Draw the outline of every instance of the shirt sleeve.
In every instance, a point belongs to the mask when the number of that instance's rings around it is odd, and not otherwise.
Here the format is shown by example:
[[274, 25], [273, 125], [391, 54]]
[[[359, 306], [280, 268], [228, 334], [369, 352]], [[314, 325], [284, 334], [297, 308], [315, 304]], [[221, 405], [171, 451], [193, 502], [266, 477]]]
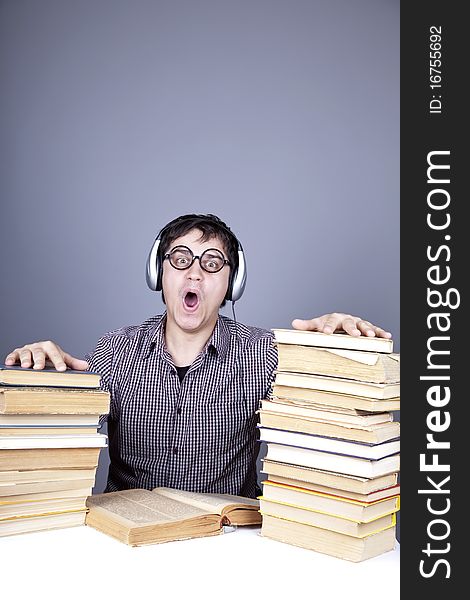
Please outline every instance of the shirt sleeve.
[[266, 358], [266, 389], [265, 398], [271, 399], [274, 395], [272, 394], [276, 371], [278, 366], [278, 351], [273, 337], [267, 351]]
[[100, 338], [95, 348], [91, 353], [87, 353], [85, 357], [89, 366], [89, 370], [97, 373], [101, 376], [100, 385], [101, 389], [108, 391], [110, 390], [111, 373], [113, 358], [113, 349], [111, 343], [109, 333]]
[[[101, 377], [100, 382], [100, 388], [105, 391], [111, 392], [111, 374], [114, 354], [110, 334], [106, 334], [98, 340], [95, 348], [92, 352], [85, 355], [85, 359], [88, 363], [90, 371], [98, 373]], [[107, 420], [107, 414], [101, 415], [99, 421], [100, 425]], [[111, 394], [110, 403], [110, 414], [113, 410], [113, 398]]]

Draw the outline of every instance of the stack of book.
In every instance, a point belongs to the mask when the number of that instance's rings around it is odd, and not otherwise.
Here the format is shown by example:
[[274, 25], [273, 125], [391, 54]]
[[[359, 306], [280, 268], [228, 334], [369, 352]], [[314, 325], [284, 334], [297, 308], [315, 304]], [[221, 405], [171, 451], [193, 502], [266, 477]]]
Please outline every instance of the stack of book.
[[266, 453], [262, 462], [262, 473], [266, 475], [260, 500], [263, 536], [356, 562], [376, 556], [395, 548], [396, 516], [399, 509], [400, 489], [398, 481], [400, 466], [400, 423], [394, 420], [394, 412], [400, 409], [400, 370], [399, 355], [393, 352], [393, 340], [382, 338], [354, 337], [344, 334], [328, 334], [285, 329], [273, 329], [278, 350], [279, 360], [271, 398], [260, 401], [260, 440], [266, 443]]
[[107, 436], [99, 432], [99, 416], [109, 412], [109, 393], [99, 389], [100, 377], [97, 373], [68, 370], [62, 373], [51, 369], [38, 370], [4, 366], [0, 370], [0, 537], [14, 534], [67, 527], [84, 524], [87, 510], [86, 501], [94, 486], [100, 451], [107, 443]]

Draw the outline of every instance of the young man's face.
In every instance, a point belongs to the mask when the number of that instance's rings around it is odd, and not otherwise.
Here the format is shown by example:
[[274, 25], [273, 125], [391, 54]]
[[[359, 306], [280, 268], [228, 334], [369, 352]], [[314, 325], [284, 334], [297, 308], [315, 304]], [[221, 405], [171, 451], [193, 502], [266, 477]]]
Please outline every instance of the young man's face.
[[[219, 308], [223, 301], [227, 291], [230, 273], [230, 265], [225, 265], [219, 272], [211, 273], [203, 270], [198, 259], [195, 260], [189, 269], [179, 270], [173, 267], [167, 258], [163, 263], [163, 273], [162, 284], [167, 310], [167, 318], [174, 322], [182, 330], [190, 332], [197, 332], [207, 326], [214, 327], [218, 314]], [[167, 252], [171, 252], [176, 246], [187, 246], [195, 256], [201, 256], [204, 251], [210, 249], [218, 249], [227, 259], [227, 254], [223, 243], [216, 237], [201, 242], [201, 231], [196, 228], [173, 242]]]

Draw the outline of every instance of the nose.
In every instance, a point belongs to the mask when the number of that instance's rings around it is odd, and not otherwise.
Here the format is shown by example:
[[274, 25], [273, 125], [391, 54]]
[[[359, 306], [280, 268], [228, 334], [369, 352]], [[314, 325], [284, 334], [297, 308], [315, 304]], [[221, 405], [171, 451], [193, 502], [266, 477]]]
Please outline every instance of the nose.
[[187, 271], [187, 278], [193, 280], [199, 280], [203, 278], [204, 271], [202, 269], [198, 257], [197, 259], [196, 257], [191, 266]]

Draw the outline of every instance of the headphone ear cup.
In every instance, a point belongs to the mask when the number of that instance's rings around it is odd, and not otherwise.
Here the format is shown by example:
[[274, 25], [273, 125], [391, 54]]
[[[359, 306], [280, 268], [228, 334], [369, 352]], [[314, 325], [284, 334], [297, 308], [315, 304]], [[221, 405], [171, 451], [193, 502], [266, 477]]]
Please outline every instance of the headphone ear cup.
[[226, 299], [234, 302], [238, 300], [242, 295], [245, 289], [247, 273], [246, 268], [246, 264], [243, 250], [239, 242], [238, 259], [238, 267], [231, 278], [229, 288], [226, 295]]
[[162, 282], [161, 281], [161, 262], [160, 258], [158, 254], [158, 250], [160, 243], [160, 237], [157, 237], [149, 253], [147, 258], [146, 269], [146, 279], [148, 287], [153, 291], [160, 291]]
[[157, 278], [156, 291], [160, 291], [163, 289], [162, 285], [163, 267], [161, 258], [160, 254], [157, 254], [156, 261]]

